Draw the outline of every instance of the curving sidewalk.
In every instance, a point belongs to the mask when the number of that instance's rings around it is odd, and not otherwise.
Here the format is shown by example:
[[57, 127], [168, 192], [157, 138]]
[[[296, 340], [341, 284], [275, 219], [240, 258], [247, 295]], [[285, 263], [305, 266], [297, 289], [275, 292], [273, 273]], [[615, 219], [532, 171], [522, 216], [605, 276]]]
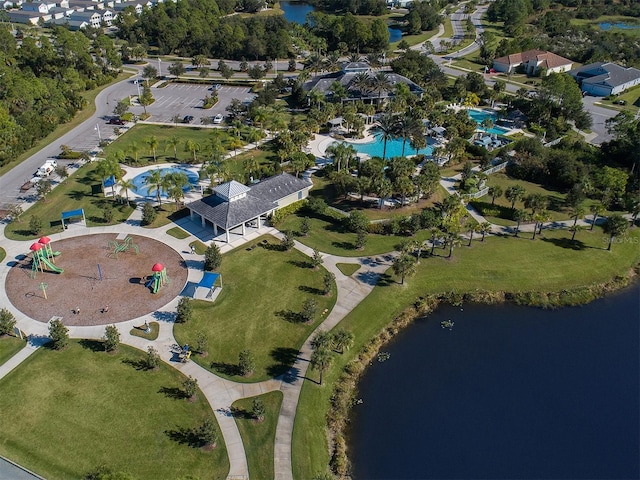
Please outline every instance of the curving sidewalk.
[[[153, 346], [165, 363], [198, 380], [200, 389], [213, 409], [226, 445], [230, 464], [228, 479], [249, 478], [245, 449], [230, 407], [236, 400], [281, 389], [284, 395], [276, 431], [274, 464], [276, 479], [293, 479], [292, 462], [292, 434], [299, 397], [311, 355], [310, 342], [316, 332], [329, 330], [335, 326], [371, 292], [380, 277], [391, 265], [393, 254], [367, 257], [340, 257], [322, 253], [324, 267], [335, 275], [337, 287], [337, 298], [335, 306], [325, 320], [318, 326], [301, 347], [297, 360], [287, 373], [278, 378], [256, 383], [238, 383], [221, 378], [193, 362], [181, 363], [175, 361], [171, 347], [177, 343], [173, 336], [173, 321], [159, 321], [152, 313], [116, 324], [123, 343], [144, 351]], [[137, 209], [125, 223], [106, 227], [76, 227], [50, 236], [53, 241], [90, 234], [111, 233], [139, 235], [159, 240], [173, 248], [187, 261], [188, 269], [187, 281], [198, 281], [201, 275], [200, 262], [194, 262], [188, 244], [197, 237], [192, 235], [184, 239], [177, 239], [165, 233], [174, 226], [174, 223], [151, 230], [140, 227], [140, 213]], [[0, 300], [0, 308], [8, 308], [14, 315], [17, 322], [16, 326], [29, 335], [28, 345], [0, 367], [0, 379], [18, 366], [48, 340], [48, 324], [33, 320], [17, 310], [4, 295]], [[2, 238], [2, 245], [8, 256], [0, 266], [0, 282], [4, 283], [13, 261], [25, 254], [31, 241], [15, 241]], [[69, 326], [69, 335], [73, 338], [101, 339], [104, 334], [104, 325], [94, 326]], [[159, 324], [158, 339], [151, 341], [130, 334], [131, 329], [146, 322], [155, 321]], [[228, 251], [264, 234], [270, 234], [282, 239], [282, 233], [272, 228], [264, 228], [249, 237], [225, 246], [224, 251]], [[337, 267], [337, 263], [360, 263], [361, 269], [352, 276], [345, 276]], [[314, 253], [312, 249], [296, 241], [294, 247], [311, 258]], [[180, 297], [176, 297], [162, 309], [174, 312]], [[3, 235], [4, 225], [0, 225], [0, 235]]]

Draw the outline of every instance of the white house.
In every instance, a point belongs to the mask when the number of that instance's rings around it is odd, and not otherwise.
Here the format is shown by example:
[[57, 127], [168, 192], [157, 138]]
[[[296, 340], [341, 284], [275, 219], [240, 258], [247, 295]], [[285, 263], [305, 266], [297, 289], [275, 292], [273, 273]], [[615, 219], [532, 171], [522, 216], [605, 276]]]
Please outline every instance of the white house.
[[616, 95], [621, 93], [630, 88], [640, 84], [640, 70], [632, 67], [626, 68], [616, 64], [608, 62], [596, 62], [572, 70], [568, 73], [574, 77], [579, 84], [582, 91], [587, 94], [595, 96], [601, 96]]
[[525, 52], [517, 53], [501, 57], [494, 59], [493, 66], [494, 70], [498, 72], [509, 73], [513, 72], [522, 65], [525, 73], [530, 76], [535, 75], [539, 69], [544, 69], [547, 75], [554, 73], [561, 73], [569, 71], [572, 67], [573, 61], [547, 51], [537, 50], [530, 50]]
[[48, 13], [49, 9], [49, 4], [42, 2], [26, 2], [22, 4], [21, 9], [22, 11], [29, 12]]
[[47, 22], [51, 20], [51, 15], [47, 13], [43, 13], [32, 11], [23, 11], [11, 10], [6, 13], [8, 13], [9, 21], [13, 23], [23, 24], [30, 25], [37, 25], [42, 22]]
[[79, 12], [75, 12], [71, 14], [68, 21], [79, 22], [86, 22], [90, 26], [98, 29], [101, 25], [102, 20], [102, 16], [100, 12], [89, 10], [90, 11]]

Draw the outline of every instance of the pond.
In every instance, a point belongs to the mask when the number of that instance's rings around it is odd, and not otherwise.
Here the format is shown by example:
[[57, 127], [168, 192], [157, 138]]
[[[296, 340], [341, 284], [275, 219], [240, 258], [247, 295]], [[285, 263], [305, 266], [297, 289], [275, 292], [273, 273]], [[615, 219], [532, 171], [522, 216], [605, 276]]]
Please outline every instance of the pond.
[[606, 31], [614, 29], [621, 29], [625, 30], [638, 29], [640, 28], [640, 24], [631, 24], [619, 22], [620, 23], [614, 23], [605, 22], [597, 24], [602, 30]]
[[[285, 19], [291, 22], [301, 24], [305, 24], [307, 14], [315, 11], [315, 7], [305, 2], [289, 1], [281, 1], [279, 4], [281, 9], [283, 10]], [[395, 42], [401, 40], [402, 32], [399, 28], [388, 27], [390, 36], [390, 42]]]
[[[349, 438], [354, 479], [443, 479], [476, 478], [507, 479], [570, 479], [639, 478], [640, 452], [639, 329], [640, 309], [640, 287], [636, 285], [623, 292], [581, 307], [546, 310], [507, 304], [495, 306], [481, 305], [445, 306], [410, 326], [383, 349], [388, 354], [388, 361], [374, 361], [357, 387], [362, 403], [354, 407]], [[451, 329], [441, 326], [446, 321], [454, 322]]]

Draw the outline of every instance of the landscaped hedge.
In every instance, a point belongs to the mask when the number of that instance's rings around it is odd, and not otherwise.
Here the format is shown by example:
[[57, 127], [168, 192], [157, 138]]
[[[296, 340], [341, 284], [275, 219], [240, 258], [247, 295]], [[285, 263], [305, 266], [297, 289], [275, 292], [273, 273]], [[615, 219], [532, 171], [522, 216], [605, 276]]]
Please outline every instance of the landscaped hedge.
[[298, 212], [301, 209], [306, 205], [306, 200], [300, 200], [287, 206], [277, 210], [272, 214], [271, 219], [271, 224], [276, 225], [283, 221], [290, 214]]

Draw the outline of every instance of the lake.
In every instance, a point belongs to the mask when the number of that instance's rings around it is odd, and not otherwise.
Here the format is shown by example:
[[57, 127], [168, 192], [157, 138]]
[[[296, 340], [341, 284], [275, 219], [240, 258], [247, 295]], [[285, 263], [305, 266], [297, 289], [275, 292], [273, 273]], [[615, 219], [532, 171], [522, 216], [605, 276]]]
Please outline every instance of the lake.
[[[305, 24], [307, 14], [312, 12], [316, 9], [312, 5], [303, 2], [281, 1], [279, 4], [284, 13], [284, 16], [288, 21], [300, 24]], [[389, 27], [390, 38], [389, 42], [395, 42], [400, 40], [402, 36], [402, 33], [401, 29]]]
[[[391, 354], [387, 361], [373, 363], [361, 381], [358, 395], [364, 402], [354, 407], [349, 440], [354, 479], [441, 479], [474, 478], [509, 479], [607, 479], [639, 478], [640, 450], [639, 429], [640, 287], [636, 286], [623, 292], [581, 307], [547, 310], [512, 305], [443, 307], [427, 318], [418, 320], [383, 349]], [[445, 319], [455, 322], [451, 331], [440, 326]]]

